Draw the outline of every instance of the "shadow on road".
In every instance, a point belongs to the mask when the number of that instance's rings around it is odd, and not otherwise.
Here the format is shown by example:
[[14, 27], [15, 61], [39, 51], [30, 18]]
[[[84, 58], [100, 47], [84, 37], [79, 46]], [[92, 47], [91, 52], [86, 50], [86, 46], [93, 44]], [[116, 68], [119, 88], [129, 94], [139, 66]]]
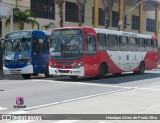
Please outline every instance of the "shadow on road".
[[160, 78], [160, 73], [146, 73], [142, 75], [135, 75], [132, 73], [123, 73], [125, 74], [117, 75], [110, 75], [105, 77], [105, 79], [103, 79], [99, 80], [94, 77], [78, 78], [77, 80], [73, 80], [68, 77], [62, 78], [58, 77], [52, 79], [58, 81], [71, 82], [77, 82], [90, 83], [105, 84], [116, 84], [130, 82], [142, 80], [146, 80], [156, 78]]
[[[39, 80], [37, 79], [44, 80], [50, 80], [64, 82], [78, 82], [89, 83], [106, 84], [117, 84], [136, 81], [142, 80], [146, 80], [147, 81], [149, 79], [158, 78], [160, 77], [160, 73], [155, 73], [150, 72], [146, 73], [142, 75], [135, 75], [132, 73], [126, 73], [119, 75], [110, 75], [105, 77], [105, 79], [101, 79], [101, 80], [94, 78], [96, 77], [91, 77], [79, 78], [75, 80], [74, 80], [66, 76], [60, 77], [55, 76], [57, 77], [55, 77], [45, 78], [44, 75], [36, 76], [34, 77], [33, 75], [29, 80], [28, 78], [28, 82], [30, 80], [35, 80], [33, 79]], [[6, 76], [6, 75], [2, 77], [0, 75], [0, 80], [25, 80], [20, 76], [22, 75], [10, 75]]]

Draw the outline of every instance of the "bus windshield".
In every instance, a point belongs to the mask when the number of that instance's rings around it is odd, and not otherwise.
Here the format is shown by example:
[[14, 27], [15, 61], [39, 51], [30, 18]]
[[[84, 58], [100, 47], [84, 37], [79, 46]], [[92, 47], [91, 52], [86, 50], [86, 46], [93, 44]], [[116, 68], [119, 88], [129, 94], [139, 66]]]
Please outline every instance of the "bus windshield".
[[4, 60], [15, 60], [26, 59], [30, 57], [31, 53], [31, 38], [20, 38], [16, 39], [11, 39], [5, 40], [4, 49]]
[[51, 38], [50, 45], [50, 54], [51, 58], [60, 59], [73, 59], [80, 58], [82, 55], [82, 36], [68, 36], [67, 34], [67, 37], [59, 37]]

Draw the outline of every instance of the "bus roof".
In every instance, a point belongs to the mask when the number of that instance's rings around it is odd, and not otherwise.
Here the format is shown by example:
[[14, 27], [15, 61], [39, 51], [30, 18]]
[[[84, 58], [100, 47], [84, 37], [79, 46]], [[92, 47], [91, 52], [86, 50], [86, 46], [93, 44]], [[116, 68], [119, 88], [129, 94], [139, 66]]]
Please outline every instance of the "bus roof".
[[[30, 36], [32, 32], [44, 32], [45, 35], [50, 36], [51, 35], [51, 31], [37, 30], [20, 30], [16, 31], [10, 32], [6, 34], [5, 38], [12, 38], [16, 36], [17, 37], [23, 37]], [[20, 33], [21, 32], [23, 33]]]
[[137, 37], [138, 39], [138, 37], [145, 38], [150, 38], [154, 40], [157, 40], [157, 37], [154, 35], [140, 34], [131, 32], [119, 31], [107, 29], [95, 28], [88, 26], [69, 26], [65, 27], [60, 27], [52, 29], [52, 30], [63, 29], [69, 29], [73, 28], [71, 29], [77, 28], [81, 29], [86, 28], [90, 28], [94, 29], [96, 33], [104, 33], [113, 34], [127, 36]]

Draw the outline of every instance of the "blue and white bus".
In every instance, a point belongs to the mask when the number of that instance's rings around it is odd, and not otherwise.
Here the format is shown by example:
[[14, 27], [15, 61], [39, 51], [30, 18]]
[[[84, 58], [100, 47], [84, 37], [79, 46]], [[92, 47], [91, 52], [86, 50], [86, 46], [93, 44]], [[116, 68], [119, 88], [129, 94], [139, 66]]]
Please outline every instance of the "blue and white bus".
[[47, 31], [37, 30], [19, 30], [21, 31], [17, 31], [6, 34], [4, 43], [4, 47], [3, 66], [3, 70], [4, 74], [13, 75], [17, 74], [22, 75], [22, 76], [24, 79], [28, 79], [33, 75], [37, 75], [40, 73], [45, 73], [43, 74], [47, 77], [49, 77], [48, 64], [49, 48], [49, 44], [50, 36], [51, 32]]

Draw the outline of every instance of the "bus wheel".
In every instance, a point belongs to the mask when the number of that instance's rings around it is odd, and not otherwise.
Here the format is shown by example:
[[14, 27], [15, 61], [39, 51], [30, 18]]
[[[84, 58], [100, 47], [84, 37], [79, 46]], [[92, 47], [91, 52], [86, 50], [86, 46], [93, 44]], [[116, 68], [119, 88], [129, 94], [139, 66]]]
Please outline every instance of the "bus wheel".
[[69, 76], [71, 79], [76, 80], [78, 77], [79, 76]]
[[145, 65], [142, 61], [140, 64], [138, 73], [140, 74], [144, 74], [145, 69]]
[[43, 74], [46, 76], [44, 77], [49, 78], [50, 77], [49, 72]]
[[105, 78], [106, 70], [106, 66], [103, 64], [101, 64], [99, 69], [99, 73], [98, 78], [100, 79], [104, 79]]
[[140, 74], [144, 74], [145, 69], [145, 65], [142, 61], [139, 66], [139, 70], [137, 71], [133, 71], [133, 73], [137, 75], [137, 74], [142, 75]]
[[25, 79], [29, 79], [31, 76], [31, 74], [22, 74], [22, 77]]

